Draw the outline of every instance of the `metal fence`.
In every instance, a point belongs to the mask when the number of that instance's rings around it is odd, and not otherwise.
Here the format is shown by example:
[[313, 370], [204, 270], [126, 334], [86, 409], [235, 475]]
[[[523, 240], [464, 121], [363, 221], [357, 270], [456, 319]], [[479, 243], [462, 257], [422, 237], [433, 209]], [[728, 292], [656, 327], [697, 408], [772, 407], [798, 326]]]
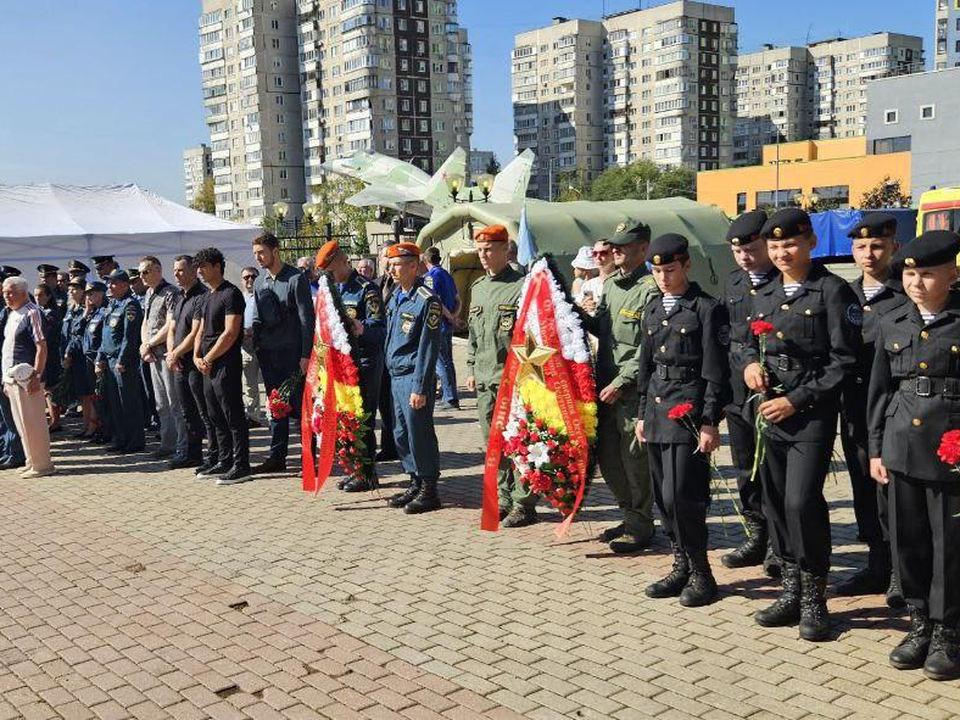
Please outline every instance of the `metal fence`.
[[368, 252], [358, 251], [359, 237], [353, 234], [336, 234], [332, 232], [331, 225], [327, 225], [324, 232], [320, 234], [313, 233], [305, 234], [298, 227], [293, 235], [284, 233], [279, 236], [282, 257], [285, 262], [295, 264], [297, 259], [304, 256], [314, 257], [322, 245], [330, 240], [336, 240], [345, 251], [354, 259], [365, 256], [376, 255], [381, 247], [391, 241], [395, 240], [415, 242], [417, 235], [405, 233], [397, 234], [391, 232], [385, 233], [371, 233], [366, 236]]

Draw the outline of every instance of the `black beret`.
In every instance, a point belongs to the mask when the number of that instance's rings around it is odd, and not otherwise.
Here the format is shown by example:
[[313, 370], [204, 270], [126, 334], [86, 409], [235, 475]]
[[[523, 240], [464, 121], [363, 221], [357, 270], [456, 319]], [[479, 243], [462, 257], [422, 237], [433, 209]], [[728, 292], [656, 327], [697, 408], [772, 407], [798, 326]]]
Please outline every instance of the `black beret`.
[[800, 208], [786, 208], [778, 211], [765, 223], [761, 231], [761, 236], [767, 240], [778, 240], [791, 238], [808, 233], [812, 230], [812, 224], [809, 215]]
[[106, 277], [106, 280], [111, 281], [115, 281], [130, 282], [130, 278], [127, 272], [119, 268], [117, 268]]
[[93, 256], [92, 259], [95, 265], [107, 262], [111, 262], [114, 261], [114, 257], [111, 255], [102, 255], [100, 256]]
[[636, 225], [631, 227], [625, 221], [616, 227], [614, 235], [607, 242], [612, 245], [621, 246], [636, 242], [642, 242], [649, 241], [651, 236], [651, 231], [649, 226], [641, 222]]
[[138, 268], [130, 268], [127, 270], [127, 274], [131, 280], [136, 279], [140, 277], [140, 272]]
[[37, 266], [37, 270], [39, 273], [46, 274], [58, 272], [60, 270], [57, 266], [49, 264], [41, 264]]
[[96, 291], [105, 293], [107, 289], [106, 285], [100, 281], [95, 281], [87, 284], [85, 288], [86, 292], [92, 292]]
[[687, 238], [677, 233], [669, 233], [660, 236], [653, 240], [649, 246], [646, 261], [656, 266], [666, 265], [676, 261], [682, 261], [688, 259], [689, 255], [688, 251], [689, 245]]
[[895, 238], [897, 227], [897, 221], [895, 217], [887, 213], [872, 213], [863, 216], [862, 220], [848, 233], [848, 237], [853, 239], [862, 238]]
[[731, 225], [728, 231], [726, 239], [732, 245], [737, 246], [750, 243], [759, 236], [767, 220], [767, 216], [765, 210], [755, 210], [740, 215]]
[[72, 259], [67, 269], [71, 272], [89, 273], [90, 269], [87, 265], [76, 259]]
[[0, 273], [5, 277], [17, 277], [22, 275], [21, 270], [15, 267], [7, 265], [3, 265], [0, 269]]
[[960, 235], [946, 230], [935, 230], [926, 232], [904, 246], [894, 256], [894, 264], [898, 269], [931, 267], [954, 262], [960, 249]]

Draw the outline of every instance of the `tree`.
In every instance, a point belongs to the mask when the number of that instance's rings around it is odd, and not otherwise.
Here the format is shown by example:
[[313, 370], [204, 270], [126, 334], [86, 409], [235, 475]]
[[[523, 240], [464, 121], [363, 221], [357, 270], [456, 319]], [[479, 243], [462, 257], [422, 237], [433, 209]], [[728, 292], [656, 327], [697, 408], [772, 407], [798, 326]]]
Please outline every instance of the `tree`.
[[589, 189], [588, 195], [590, 200], [599, 201], [630, 199], [657, 199], [675, 196], [680, 196], [696, 199], [696, 172], [683, 166], [662, 168], [649, 160], [642, 160], [626, 166], [609, 168], [596, 178]]
[[501, 169], [501, 164], [494, 153], [489, 161], [485, 169], [486, 174], [495, 175], [499, 173]]
[[556, 201], [561, 202], [568, 202], [588, 199], [588, 195], [590, 188], [584, 170], [580, 169], [575, 171], [568, 171], [561, 173], [555, 178], [556, 188]]
[[[355, 254], [366, 254], [370, 248], [366, 234], [366, 223], [375, 219], [375, 209], [368, 207], [356, 207], [345, 203], [348, 198], [362, 190], [365, 185], [361, 180], [345, 177], [328, 177], [325, 181], [311, 188], [317, 209], [314, 221], [316, 227], [323, 228], [329, 223], [335, 236], [351, 236], [352, 244], [349, 251]], [[346, 243], [341, 239], [341, 245]]]
[[859, 209], [876, 209], [906, 207], [910, 207], [912, 199], [910, 195], [904, 193], [899, 179], [895, 180], [886, 175], [876, 186], [864, 192], [859, 205]]
[[210, 214], [215, 214], [215, 204], [214, 181], [213, 177], [209, 177], [205, 179], [199, 192], [195, 195], [193, 200], [190, 204], [191, 209]]

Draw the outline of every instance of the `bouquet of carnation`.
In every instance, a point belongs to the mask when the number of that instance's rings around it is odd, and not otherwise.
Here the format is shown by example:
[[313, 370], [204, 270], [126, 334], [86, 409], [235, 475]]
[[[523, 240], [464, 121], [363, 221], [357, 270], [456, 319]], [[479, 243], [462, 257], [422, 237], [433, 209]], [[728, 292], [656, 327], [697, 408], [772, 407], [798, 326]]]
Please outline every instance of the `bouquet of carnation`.
[[[303, 439], [303, 489], [318, 492], [328, 477], [334, 458], [350, 478], [369, 479], [374, 470], [364, 438], [368, 430], [369, 414], [363, 406], [355, 346], [347, 329], [352, 323], [342, 305], [338, 294], [325, 275], [321, 275], [315, 302], [315, 323], [314, 346], [310, 360], [303, 402], [305, 420], [302, 425]], [[311, 435], [315, 437], [318, 450], [318, 465], [314, 465]]]
[[498, 527], [496, 480], [496, 471], [501, 453], [511, 460], [518, 480], [559, 511], [565, 519], [556, 532], [562, 537], [583, 501], [593, 469], [594, 459], [592, 451], [597, 431], [597, 393], [588, 341], [571, 298], [556, 267], [548, 256], [532, 265], [520, 296], [518, 317], [496, 404], [485, 470], [483, 528], [494, 530]]
[[280, 420], [286, 418], [292, 413], [293, 407], [291, 401], [298, 387], [303, 380], [304, 376], [299, 368], [277, 388], [275, 388], [268, 394], [268, 406], [271, 416], [275, 420]]
[[[750, 478], [750, 482], [754, 482], [765, 457], [765, 435], [769, 422], [758, 410], [754, 418], [755, 430], [755, 445], [754, 460]], [[766, 374], [765, 362], [768, 337], [775, 329], [771, 323], [762, 320], [751, 321], [750, 327], [752, 334], [758, 339], [759, 351], [759, 364]], [[766, 397], [761, 393], [756, 393], [751, 397], [759, 403]]]

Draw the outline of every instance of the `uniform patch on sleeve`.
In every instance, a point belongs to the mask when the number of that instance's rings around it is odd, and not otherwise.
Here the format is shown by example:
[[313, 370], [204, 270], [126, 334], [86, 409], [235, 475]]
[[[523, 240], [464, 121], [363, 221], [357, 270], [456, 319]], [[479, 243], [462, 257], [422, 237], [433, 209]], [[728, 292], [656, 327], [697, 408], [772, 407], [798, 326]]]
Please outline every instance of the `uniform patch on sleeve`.
[[863, 311], [861, 306], [856, 303], [852, 303], [846, 308], [845, 315], [848, 322], [853, 325], [859, 327], [863, 326]]
[[442, 315], [439, 303], [432, 303], [429, 308], [427, 317], [426, 324], [429, 329], [436, 329], [440, 326], [441, 316]]
[[640, 320], [642, 313], [639, 311], [633, 311], [626, 308], [621, 308], [619, 312], [620, 316], [627, 318], [631, 320]]
[[135, 306], [129, 305], [125, 312], [125, 316], [128, 321], [132, 322], [137, 320], [137, 310]]
[[346, 312], [350, 319], [357, 319], [358, 314], [356, 307], [351, 305], [346, 307]]
[[434, 278], [430, 276], [426, 276], [423, 280], [424, 285], [432, 289], [434, 288]]
[[717, 333], [717, 338], [720, 345], [725, 347], [729, 346], [730, 342], [730, 327], [727, 325], [723, 325], [718, 328]]
[[376, 291], [367, 292], [366, 299], [366, 308], [367, 316], [373, 318], [379, 318], [382, 312], [380, 296]]

